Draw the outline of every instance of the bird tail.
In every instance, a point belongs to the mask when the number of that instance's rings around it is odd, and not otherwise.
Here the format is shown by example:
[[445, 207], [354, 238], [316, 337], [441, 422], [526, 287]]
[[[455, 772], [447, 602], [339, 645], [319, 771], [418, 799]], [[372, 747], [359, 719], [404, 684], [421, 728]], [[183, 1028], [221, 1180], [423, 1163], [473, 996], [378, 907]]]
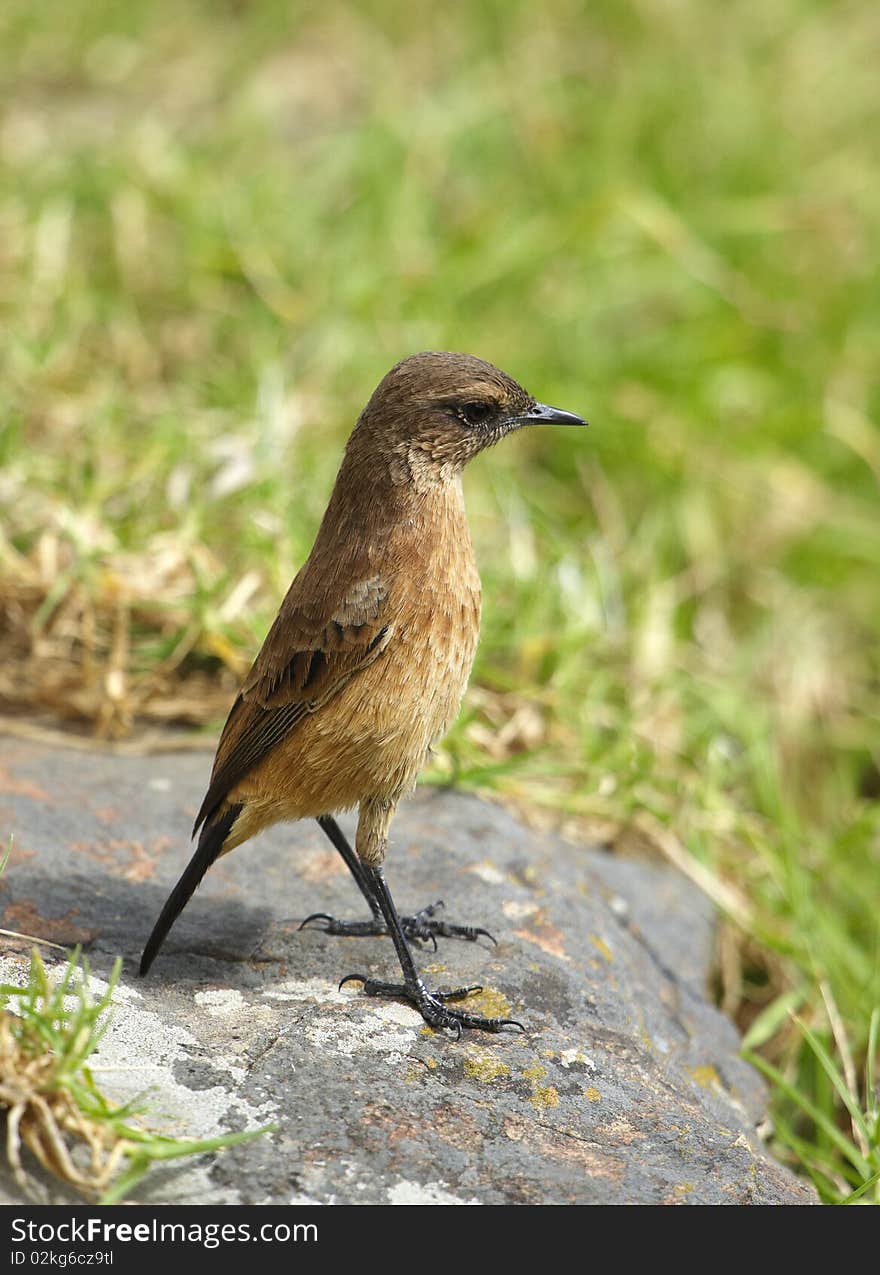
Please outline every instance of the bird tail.
[[230, 804], [217, 812], [217, 816], [204, 824], [195, 853], [167, 900], [155, 924], [142, 955], [139, 970], [141, 977], [146, 974], [174, 922], [189, 900], [206, 872], [222, 852], [224, 844], [242, 808], [241, 804]]

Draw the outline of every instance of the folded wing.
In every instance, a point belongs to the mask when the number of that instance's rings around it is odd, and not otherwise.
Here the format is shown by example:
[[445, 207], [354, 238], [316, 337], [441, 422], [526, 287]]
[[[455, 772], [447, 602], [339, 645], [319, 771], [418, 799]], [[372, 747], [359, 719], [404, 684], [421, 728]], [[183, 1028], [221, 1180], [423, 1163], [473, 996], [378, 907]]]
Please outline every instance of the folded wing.
[[379, 574], [360, 579], [316, 605], [297, 576], [231, 710], [220, 739], [209, 788], [196, 820], [194, 834], [233, 789], [308, 715], [318, 711], [352, 679], [382, 654], [392, 637], [393, 627], [387, 620], [386, 590]]

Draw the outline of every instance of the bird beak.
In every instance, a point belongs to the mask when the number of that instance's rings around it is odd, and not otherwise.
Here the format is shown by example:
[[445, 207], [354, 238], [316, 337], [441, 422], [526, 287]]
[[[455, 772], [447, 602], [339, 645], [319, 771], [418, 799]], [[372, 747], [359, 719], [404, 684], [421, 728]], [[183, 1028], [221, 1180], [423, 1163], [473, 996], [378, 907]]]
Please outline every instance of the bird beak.
[[585, 426], [589, 424], [580, 416], [537, 401], [528, 412], [515, 418], [512, 423], [521, 424], [552, 424]]

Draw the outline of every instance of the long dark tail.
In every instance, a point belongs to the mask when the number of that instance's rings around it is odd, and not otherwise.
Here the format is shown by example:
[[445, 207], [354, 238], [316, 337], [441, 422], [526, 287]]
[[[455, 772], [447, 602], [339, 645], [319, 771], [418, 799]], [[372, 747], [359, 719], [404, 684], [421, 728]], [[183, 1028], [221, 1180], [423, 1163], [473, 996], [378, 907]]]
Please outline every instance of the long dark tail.
[[242, 808], [241, 804], [233, 804], [221, 810], [215, 820], [210, 820], [203, 826], [196, 851], [165, 904], [144, 949], [139, 968], [140, 976], [146, 974], [174, 922], [191, 897], [202, 878], [219, 855], [236, 819]]

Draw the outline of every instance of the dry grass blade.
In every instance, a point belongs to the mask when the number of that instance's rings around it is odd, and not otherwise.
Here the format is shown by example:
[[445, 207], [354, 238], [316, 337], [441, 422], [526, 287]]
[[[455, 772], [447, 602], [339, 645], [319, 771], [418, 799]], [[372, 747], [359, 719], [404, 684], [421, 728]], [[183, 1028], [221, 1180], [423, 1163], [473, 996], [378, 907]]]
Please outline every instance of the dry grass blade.
[[[831, 987], [826, 978], [818, 983], [840, 1058], [844, 1076], [849, 1091], [853, 1096], [859, 1093], [855, 1064], [844, 1024]], [[870, 1154], [870, 1149], [865, 1131], [851, 1115], [851, 1125], [854, 1138], [858, 1143], [863, 1156], [867, 1159]]]
[[675, 835], [652, 816], [640, 812], [634, 820], [635, 827], [672, 863], [681, 871], [723, 911], [745, 930], [749, 930], [752, 920], [752, 911], [746, 899], [730, 883], [725, 881], [690, 855]]
[[34, 936], [11, 930], [0, 928], [0, 936], [25, 942], [53, 948], [60, 951], [64, 950], [63, 946], [53, 942]]
[[[64, 722], [88, 727], [100, 737], [113, 739], [129, 735], [134, 725], [170, 722], [198, 725], [222, 714], [246, 662], [214, 631], [211, 618], [202, 623], [193, 619], [191, 607], [201, 588], [221, 587], [225, 575], [222, 565], [203, 547], [189, 552], [155, 537], [135, 552], [85, 555], [61, 535], [46, 530], [28, 554], [0, 551], [0, 706], [17, 713], [40, 711]], [[194, 654], [218, 668], [210, 674], [189, 659]]]

